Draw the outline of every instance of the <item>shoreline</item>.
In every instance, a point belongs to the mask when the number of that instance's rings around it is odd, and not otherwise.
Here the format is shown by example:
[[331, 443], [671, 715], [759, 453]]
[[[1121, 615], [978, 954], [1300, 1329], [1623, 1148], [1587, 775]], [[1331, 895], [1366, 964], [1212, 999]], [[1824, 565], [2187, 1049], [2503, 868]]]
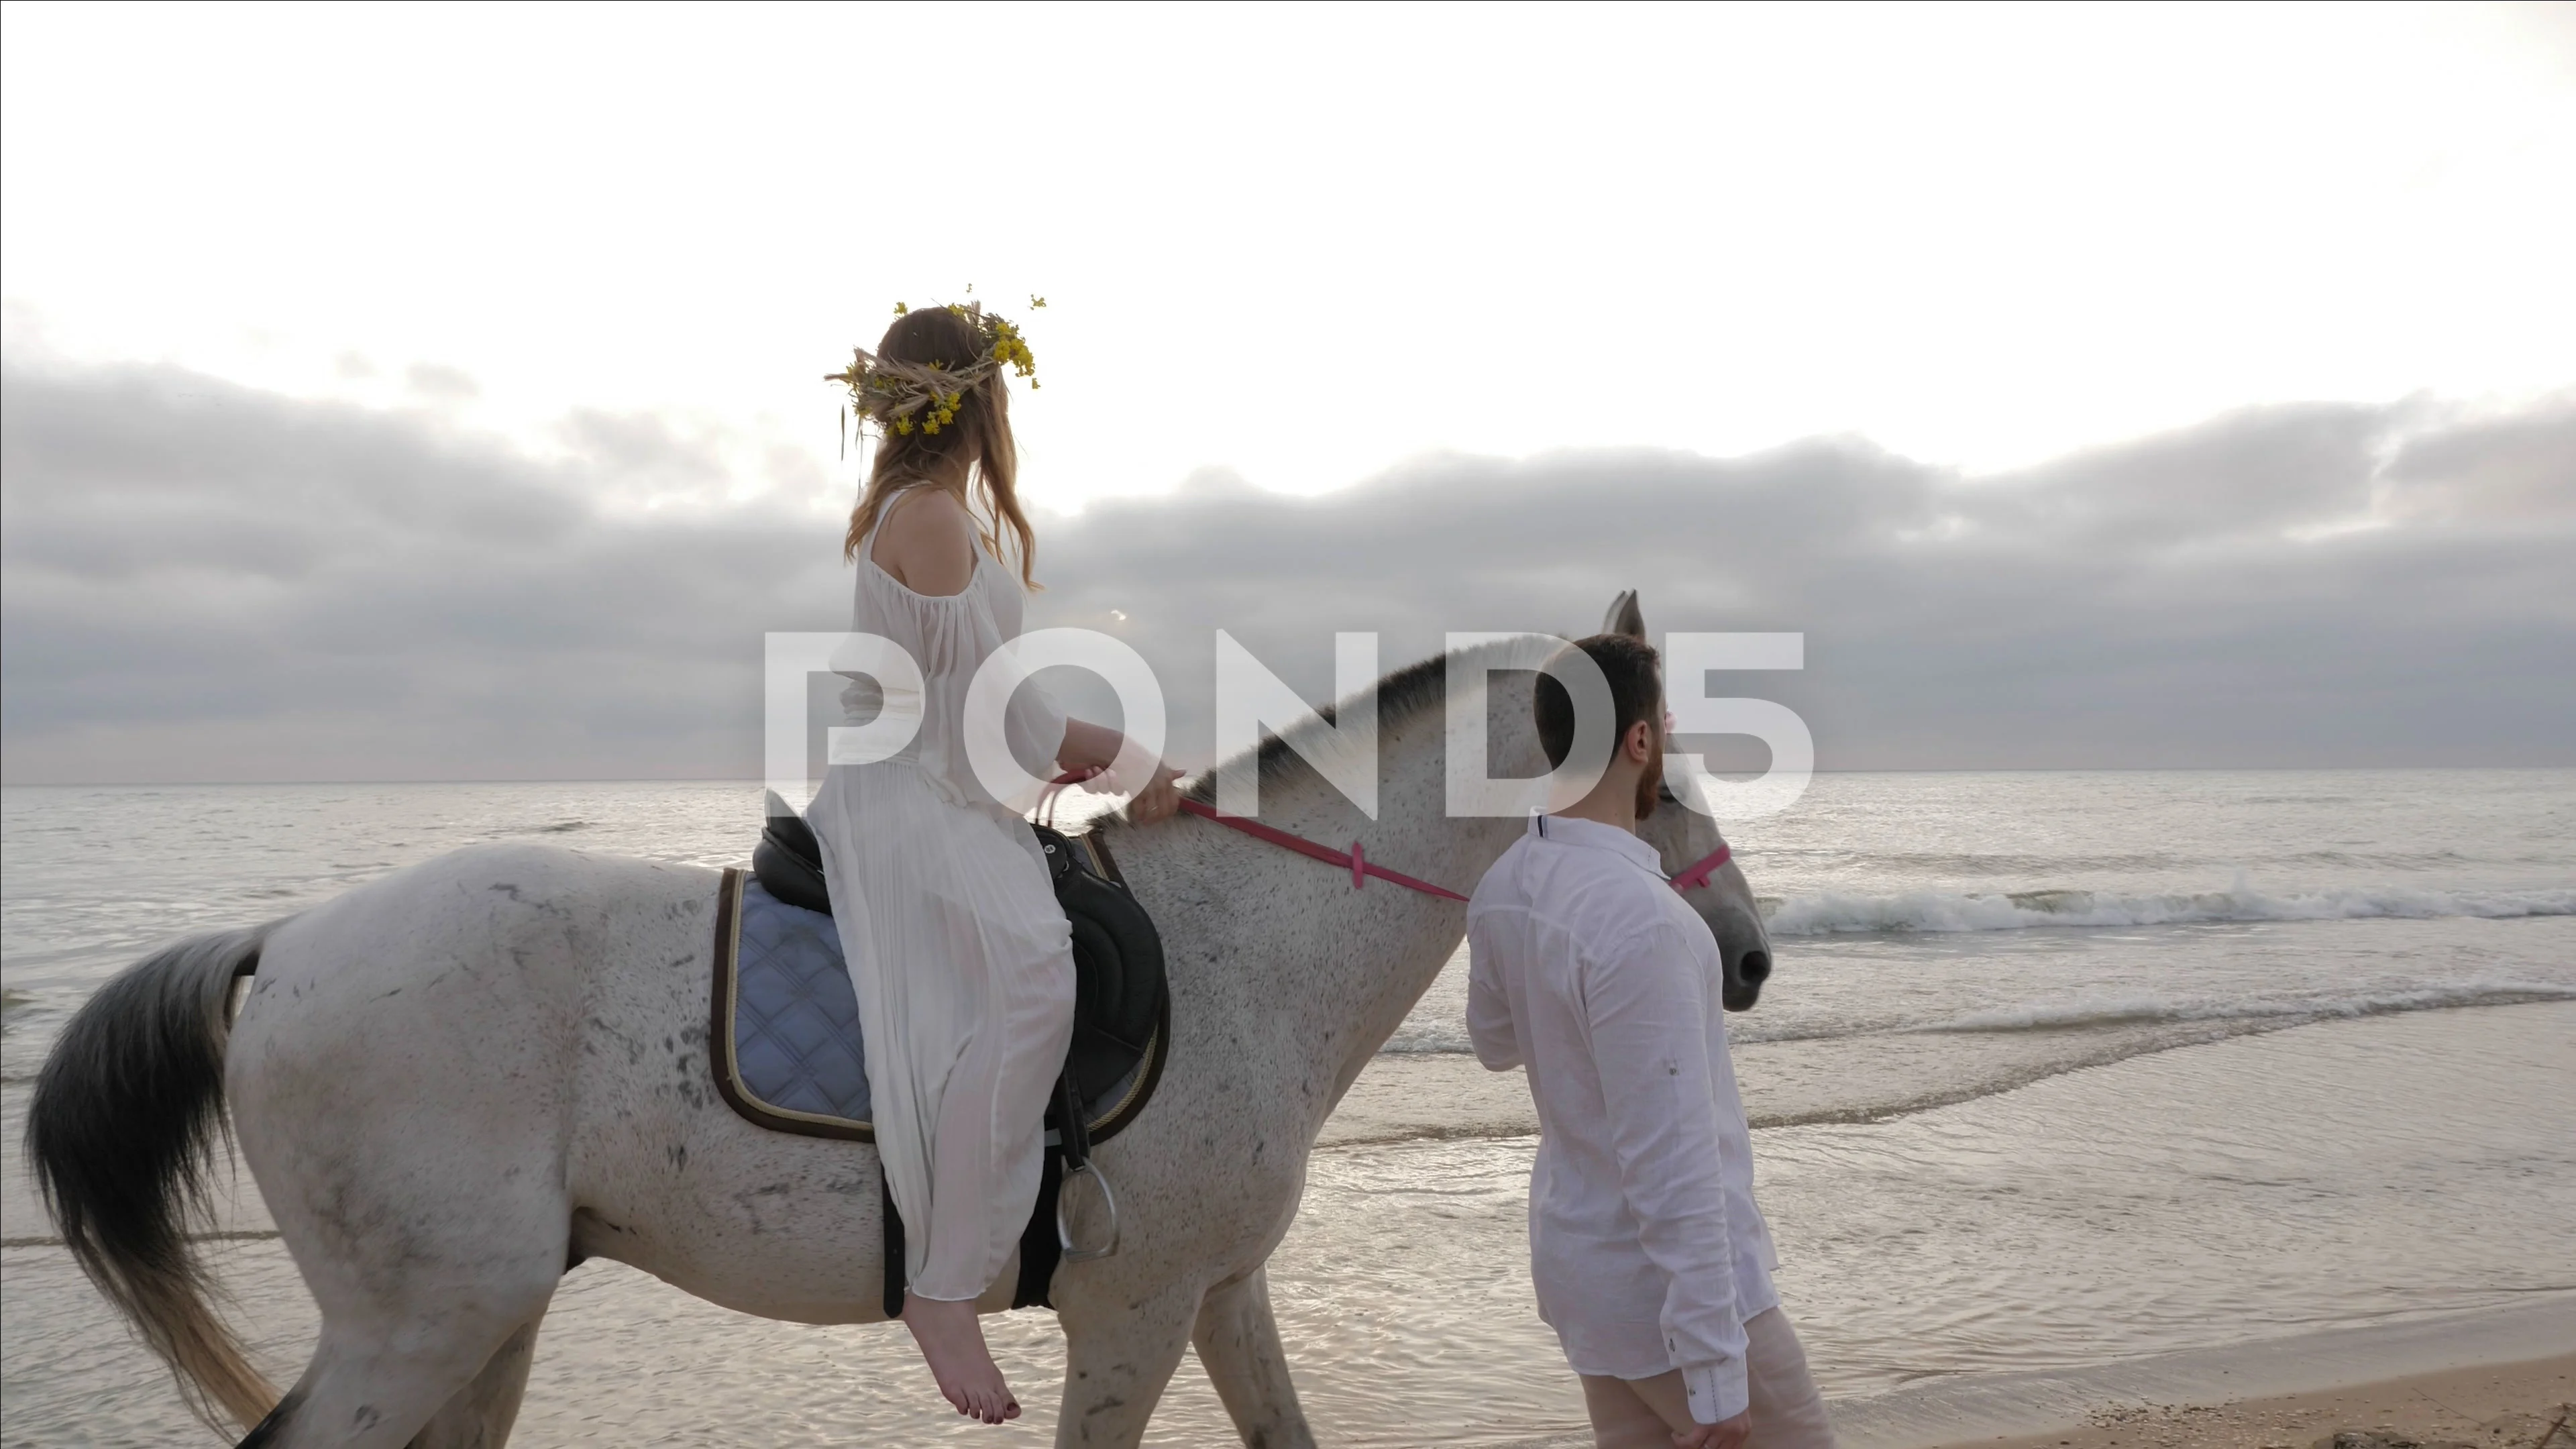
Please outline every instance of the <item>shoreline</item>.
[[[2425, 1388], [2457, 1404], [2484, 1377], [2540, 1387], [2555, 1378], [2554, 1402], [2576, 1397], [2576, 1289], [2529, 1304], [2293, 1336], [2061, 1371], [1965, 1376], [1833, 1403], [1834, 1420], [1844, 1449], [1954, 1449], [1968, 1445], [2163, 1445], [2234, 1445], [2236, 1427], [2271, 1430], [2248, 1443], [2305, 1446], [2334, 1429], [2368, 1429], [2410, 1417], [2410, 1433], [2438, 1428], [2422, 1419], [2437, 1406], [2420, 1397]], [[2303, 1414], [2321, 1420], [2315, 1430], [2289, 1430], [2283, 1421]], [[2456, 1433], [2470, 1424], [2451, 1423], [2436, 1432]], [[2507, 1403], [2469, 1422], [2493, 1418]]]
[[[2576, 1400], [2576, 1287], [2528, 1304], [2340, 1329], [2062, 1370], [1951, 1376], [1878, 1394], [1827, 1400], [1841, 1449], [2308, 1449], [2335, 1430], [2392, 1430], [2431, 1449], [2453, 1442], [2489, 1449], [2531, 1449], [2562, 1405]], [[1590, 1449], [1585, 1433], [1508, 1440], [1490, 1449]], [[2564, 1449], [2576, 1423], [2573, 1415], [2551, 1446]]]
[[[2009, 1094], [2058, 1077], [2188, 1048], [2375, 1020], [2567, 1005], [2576, 997], [2536, 997], [2529, 999], [2443, 1003], [2390, 1011], [2296, 1017], [2158, 1021], [2108, 1026], [2073, 1024], [1977, 1035], [1897, 1031], [1742, 1041], [1731, 1047], [1750, 1129], [1756, 1132], [1821, 1125], [1880, 1125], [1927, 1112]], [[1319, 1132], [1316, 1150], [1421, 1142], [1535, 1137], [1540, 1129], [1522, 1070], [1488, 1072], [1471, 1052], [1447, 1050], [1382, 1051], [1370, 1060]]]
[[[2535, 1449], [2545, 1437], [2562, 1449], [2576, 1423], [2576, 1354], [2517, 1363], [2478, 1366], [2306, 1393], [2207, 1405], [2124, 1408], [2096, 1414], [2084, 1429], [1978, 1442], [1975, 1449], [2225, 1449], [2299, 1449], [2341, 1432], [2360, 1431], [2375, 1445], [2412, 1442], [2436, 1449], [2466, 1444], [2481, 1449]], [[1965, 1442], [1941, 1449], [1969, 1449]]]
[[[1887, 1392], [1826, 1400], [1841, 1449], [2306, 1449], [2340, 1428], [2390, 1432], [2431, 1449], [2470, 1443], [2485, 1449], [2531, 1449], [2562, 1404], [2576, 1403], [2576, 1289], [2562, 1289], [2539, 1302], [2310, 1333], [2026, 1374], [1961, 1374]], [[1589, 1433], [1492, 1443], [1489, 1449], [1589, 1449]], [[2573, 1414], [2549, 1449], [2565, 1449], [2576, 1419]]]

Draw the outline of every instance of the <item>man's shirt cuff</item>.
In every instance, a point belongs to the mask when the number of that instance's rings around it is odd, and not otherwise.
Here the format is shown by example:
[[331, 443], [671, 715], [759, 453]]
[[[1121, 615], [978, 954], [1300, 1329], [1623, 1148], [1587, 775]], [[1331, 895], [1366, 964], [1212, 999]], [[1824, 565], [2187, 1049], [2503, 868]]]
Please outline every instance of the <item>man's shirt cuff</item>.
[[1750, 1403], [1746, 1361], [1738, 1358], [1708, 1363], [1684, 1366], [1680, 1369], [1694, 1421], [1704, 1424], [1723, 1422], [1747, 1411]]

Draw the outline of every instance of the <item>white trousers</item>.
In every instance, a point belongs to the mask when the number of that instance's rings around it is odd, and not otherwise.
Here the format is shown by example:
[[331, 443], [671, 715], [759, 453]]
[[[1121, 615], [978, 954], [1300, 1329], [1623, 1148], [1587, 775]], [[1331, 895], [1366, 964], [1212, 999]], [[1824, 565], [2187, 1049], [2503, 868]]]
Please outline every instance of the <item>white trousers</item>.
[[[1775, 1306], [1746, 1321], [1750, 1430], [1746, 1449], [1833, 1449], [1835, 1442], [1830, 1421], [1807, 1364], [1802, 1347], [1785, 1313]], [[1692, 1423], [1681, 1375], [1677, 1371], [1639, 1382], [1592, 1375], [1581, 1376], [1598, 1449], [1670, 1449], [1672, 1433]]]
[[1042, 1118], [1070, 1038], [1074, 990], [1069, 928], [1027, 823], [1004, 811], [952, 804], [908, 761], [831, 766], [807, 816], [819, 843], [865, 1038], [877, 1144], [892, 1197], [906, 1227], [906, 1285], [919, 1297], [957, 1301], [979, 1297], [1013, 1254], [1033, 1206], [1042, 1169]]

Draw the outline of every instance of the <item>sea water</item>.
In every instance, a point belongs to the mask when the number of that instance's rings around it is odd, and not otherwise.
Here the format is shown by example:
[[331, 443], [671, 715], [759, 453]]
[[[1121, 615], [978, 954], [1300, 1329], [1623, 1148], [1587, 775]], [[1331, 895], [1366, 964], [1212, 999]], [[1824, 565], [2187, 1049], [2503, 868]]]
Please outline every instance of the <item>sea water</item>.
[[[1759, 1009], [1730, 1021], [1755, 1136], [1759, 1196], [1781, 1246], [1781, 1289], [1829, 1394], [1863, 1394], [1934, 1376], [2069, 1365], [2466, 1310], [2576, 1290], [2576, 771], [2341, 771], [1823, 775], [1792, 813], [1730, 832], [1770, 919], [1779, 967]], [[17, 1149], [28, 1083], [64, 1019], [107, 976], [165, 938], [282, 915], [404, 864], [474, 841], [531, 839], [709, 865], [740, 863], [758, 819], [756, 786], [579, 784], [10, 789], [0, 793], [0, 958], [9, 1004], [1, 1050], [0, 1388], [7, 1444], [214, 1442], [81, 1278], [26, 1195]], [[1305, 1406], [1327, 1443], [1494, 1444], [1578, 1428], [1581, 1404], [1530, 1301], [1522, 1213], [1534, 1122], [1516, 1077], [1484, 1074], [1463, 1051], [1460, 969], [1453, 962], [1325, 1131], [1296, 1226], [1271, 1263], [1271, 1287]], [[1051, 1433], [1062, 1351], [1049, 1315], [1024, 1312], [990, 1326], [1030, 1418], [998, 1433], [955, 1421], [897, 1326], [827, 1329], [765, 1322], [714, 1308], [620, 1265], [595, 1261], [568, 1275], [546, 1324], [519, 1434], [526, 1444], [1043, 1442]], [[208, 1245], [247, 1337], [279, 1378], [291, 1378], [311, 1345], [314, 1312], [278, 1241], [255, 1232]], [[1202, 1373], [1185, 1361], [1148, 1442], [1192, 1445], [1231, 1438]]]

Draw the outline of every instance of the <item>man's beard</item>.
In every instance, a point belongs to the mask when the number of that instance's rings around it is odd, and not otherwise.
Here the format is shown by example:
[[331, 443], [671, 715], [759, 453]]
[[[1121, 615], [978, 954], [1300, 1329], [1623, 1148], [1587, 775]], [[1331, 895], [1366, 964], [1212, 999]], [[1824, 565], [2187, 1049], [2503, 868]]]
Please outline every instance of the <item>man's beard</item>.
[[1664, 743], [1660, 733], [1655, 740], [1649, 759], [1639, 779], [1634, 806], [1635, 817], [1641, 822], [1652, 815], [1660, 802], [1660, 794], [1664, 780]]

